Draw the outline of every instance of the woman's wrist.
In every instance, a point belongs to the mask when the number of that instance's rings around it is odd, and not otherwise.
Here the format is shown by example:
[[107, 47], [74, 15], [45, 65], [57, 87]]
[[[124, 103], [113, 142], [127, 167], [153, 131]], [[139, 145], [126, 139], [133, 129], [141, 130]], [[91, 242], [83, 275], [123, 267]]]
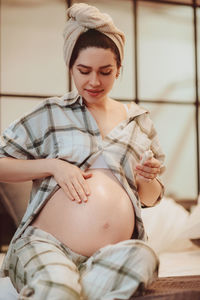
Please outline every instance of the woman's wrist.
[[53, 159], [44, 159], [44, 167], [45, 171], [48, 175], [49, 176], [53, 176], [55, 171], [57, 167], [58, 162], [59, 160], [55, 158], [51, 158]]
[[142, 203], [146, 206], [152, 206], [156, 204], [159, 198], [160, 200], [163, 194], [163, 188], [159, 180], [156, 178], [150, 181], [146, 181], [138, 176], [136, 174], [136, 181], [138, 194], [141, 202]]
[[141, 176], [137, 174], [135, 176], [135, 180], [137, 189], [138, 189], [143, 186], [146, 185], [144, 186], [149, 186], [156, 183], [154, 182], [157, 182], [157, 178], [151, 179], [146, 179]]

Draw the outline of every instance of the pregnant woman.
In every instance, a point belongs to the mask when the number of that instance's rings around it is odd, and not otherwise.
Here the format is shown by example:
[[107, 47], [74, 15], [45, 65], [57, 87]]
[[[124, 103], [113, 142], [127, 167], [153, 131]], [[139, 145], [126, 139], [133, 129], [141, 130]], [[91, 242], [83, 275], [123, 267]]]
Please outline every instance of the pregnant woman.
[[[33, 189], [27, 210], [18, 229], [13, 237], [1, 273], [8, 276], [19, 293], [19, 299], [61, 299], [87, 299], [96, 300], [127, 299], [142, 286], [146, 286], [156, 273], [158, 261], [154, 253], [145, 242], [145, 235], [140, 213], [141, 206], [152, 206], [162, 197], [163, 187], [157, 177], [161, 173], [164, 156], [160, 148], [156, 132], [146, 110], [133, 103], [125, 105], [110, 98], [109, 94], [120, 71], [124, 47], [124, 34], [117, 29], [108, 15], [100, 13], [97, 8], [81, 3], [72, 6], [68, 11], [69, 18], [64, 31], [64, 55], [66, 64], [70, 71], [77, 91], [66, 94], [62, 97], [49, 98], [39, 105], [36, 109], [10, 125], [2, 135], [0, 151], [0, 180], [6, 182], [33, 181]], [[151, 150], [154, 155], [143, 164], [139, 163], [146, 150]]]

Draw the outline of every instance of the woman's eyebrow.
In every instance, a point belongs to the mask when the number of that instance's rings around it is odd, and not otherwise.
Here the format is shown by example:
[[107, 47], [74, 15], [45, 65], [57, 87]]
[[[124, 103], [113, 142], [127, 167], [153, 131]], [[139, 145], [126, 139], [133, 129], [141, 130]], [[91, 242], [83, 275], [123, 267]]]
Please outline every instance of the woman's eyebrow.
[[[86, 69], [91, 69], [92, 67], [81, 64], [76, 65], [79, 67], [88, 68]], [[100, 69], [108, 68], [109, 67], [113, 67], [113, 65], [109, 64], [108, 65], [102, 66], [101, 65]]]
[[100, 67], [100, 69], [106, 68], [113, 67], [113, 65], [110, 64]]
[[81, 67], [91, 69], [91, 67], [90, 66], [82, 65], [84, 64], [79, 64], [76, 66]]

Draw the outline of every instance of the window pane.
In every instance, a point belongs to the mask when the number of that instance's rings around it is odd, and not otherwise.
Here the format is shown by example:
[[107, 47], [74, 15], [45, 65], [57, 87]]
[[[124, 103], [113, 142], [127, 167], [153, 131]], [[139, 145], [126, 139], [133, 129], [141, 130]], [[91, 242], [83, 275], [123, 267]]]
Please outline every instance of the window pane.
[[197, 195], [197, 161], [196, 144], [195, 121], [195, 110], [193, 106], [175, 105], [161, 105], [147, 104], [143, 104], [151, 113], [151, 117], [154, 123], [159, 136], [162, 148], [166, 155], [166, 170], [162, 177], [166, 187], [166, 196], [169, 195], [176, 198], [189, 199], [196, 199]]
[[[133, 8], [131, 0], [123, 1], [125, 0], [108, 0], [110, 1], [104, 0], [100, 1], [96, 0], [91, 0], [87, 1], [81, 1], [88, 4], [96, 6], [101, 12], [109, 14], [112, 18], [117, 27], [125, 33], [126, 40], [124, 57], [122, 74], [120, 75], [115, 84], [115, 86], [111, 94], [112, 97], [122, 99], [127, 98], [131, 99], [135, 97], [134, 78], [134, 61], [133, 63], [134, 55], [134, 50], [133, 52], [134, 44], [133, 39], [134, 35], [133, 16]], [[77, 2], [81, 2], [79, 1], [73, 1], [73, 3]]]
[[142, 99], [156, 100], [158, 99], [182, 101], [194, 101], [195, 97], [194, 64], [193, 27], [193, 11], [191, 7], [185, 6], [166, 5], [162, 4], [154, 3], [139, 2], [138, 10], [139, 46], [139, 94]]
[[0, 123], [1, 133], [2, 133], [5, 128], [9, 126], [9, 124], [26, 113], [29, 112], [40, 103], [44, 99], [26, 98], [2, 97], [1, 100], [1, 114], [0, 118], [1, 124]]
[[39, 0], [35, 1], [29, 0], [24, 1], [20, 0], [1, 0], [1, 23], [2, 27], [1, 32], [1, 70], [2, 82], [1, 84], [2, 92], [6, 93], [51, 94], [63, 94], [66, 90], [66, 71], [62, 53], [63, 40], [62, 33], [66, 16], [66, 8], [65, 1], [58, 1], [54, 0], [50, 1]]

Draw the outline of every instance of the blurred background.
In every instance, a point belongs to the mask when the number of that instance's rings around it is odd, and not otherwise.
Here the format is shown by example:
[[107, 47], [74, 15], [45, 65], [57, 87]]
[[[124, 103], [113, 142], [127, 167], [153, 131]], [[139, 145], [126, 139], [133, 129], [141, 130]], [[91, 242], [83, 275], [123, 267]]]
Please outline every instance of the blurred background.
[[156, 127], [163, 149], [166, 154], [166, 162], [167, 170], [163, 176], [163, 180], [166, 186], [166, 195], [178, 200], [196, 201], [200, 190], [199, 142], [200, 138], [200, 67], [200, 0], [164, 1], [119, 0], [81, 1], [47, 0], [1, 0], [1, 87], [0, 110], [0, 133], [14, 120], [29, 111], [47, 96], [60, 96], [73, 88], [71, 81], [64, 63], [62, 50], [63, 44], [62, 32], [67, 18], [66, 13], [67, 7], [76, 2], [84, 2], [96, 6], [103, 12], [110, 14], [116, 24], [126, 35], [125, 57], [123, 65], [123, 71], [111, 95], [120, 101], [135, 101], [149, 110]]

